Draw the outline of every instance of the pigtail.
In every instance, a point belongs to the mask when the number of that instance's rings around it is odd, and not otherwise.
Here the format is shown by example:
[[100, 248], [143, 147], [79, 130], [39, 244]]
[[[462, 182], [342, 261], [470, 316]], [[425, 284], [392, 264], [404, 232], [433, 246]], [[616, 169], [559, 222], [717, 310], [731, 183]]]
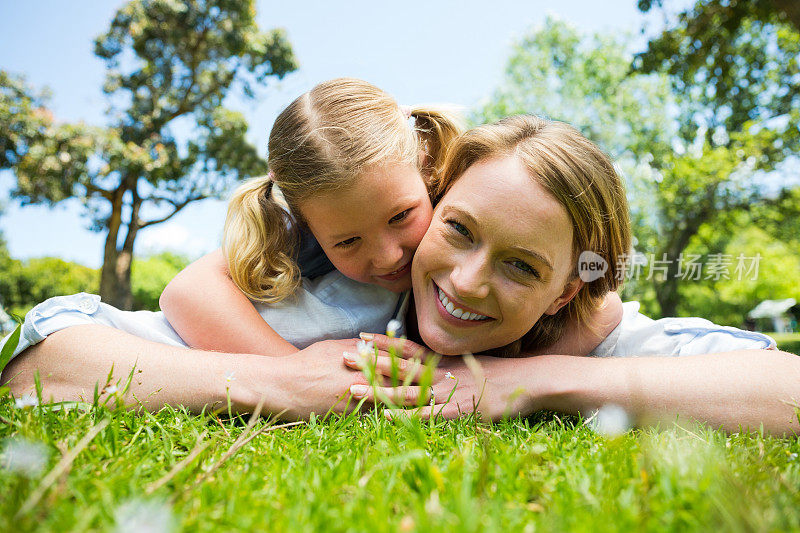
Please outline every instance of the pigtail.
[[442, 168], [447, 149], [451, 142], [464, 131], [463, 119], [455, 111], [433, 106], [412, 106], [411, 115], [415, 120], [415, 128], [419, 141], [421, 151], [425, 154], [420, 166], [420, 170], [425, 178], [429, 180]]
[[299, 285], [301, 271], [292, 256], [297, 244], [297, 234], [292, 228], [291, 215], [273, 198], [273, 183], [271, 177], [261, 177], [248, 180], [235, 190], [229, 203], [223, 236], [223, 249], [227, 258], [231, 279], [250, 299], [270, 303], [276, 303], [291, 295]]

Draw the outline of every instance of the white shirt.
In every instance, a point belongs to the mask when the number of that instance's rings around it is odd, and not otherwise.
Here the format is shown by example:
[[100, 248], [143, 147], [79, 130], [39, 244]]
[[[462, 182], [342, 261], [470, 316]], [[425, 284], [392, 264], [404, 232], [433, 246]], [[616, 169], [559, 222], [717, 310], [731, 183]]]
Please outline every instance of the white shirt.
[[625, 302], [623, 306], [624, 313], [620, 323], [601, 344], [588, 355], [596, 357], [669, 356], [697, 355], [747, 349], [776, 349], [776, 342], [770, 337], [763, 334], [715, 324], [703, 318], [666, 318], [654, 320], [638, 312], [640, 307], [639, 302]]

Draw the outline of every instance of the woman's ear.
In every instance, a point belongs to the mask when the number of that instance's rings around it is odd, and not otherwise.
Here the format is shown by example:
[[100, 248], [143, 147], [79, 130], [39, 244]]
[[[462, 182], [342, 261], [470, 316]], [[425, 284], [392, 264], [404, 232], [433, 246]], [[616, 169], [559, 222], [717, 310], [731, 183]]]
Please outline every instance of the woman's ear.
[[549, 307], [545, 310], [545, 314], [550, 315], [556, 314], [561, 308], [567, 304], [576, 296], [578, 292], [584, 285], [584, 281], [580, 279], [577, 275], [572, 281], [568, 282], [560, 296], [553, 301]]

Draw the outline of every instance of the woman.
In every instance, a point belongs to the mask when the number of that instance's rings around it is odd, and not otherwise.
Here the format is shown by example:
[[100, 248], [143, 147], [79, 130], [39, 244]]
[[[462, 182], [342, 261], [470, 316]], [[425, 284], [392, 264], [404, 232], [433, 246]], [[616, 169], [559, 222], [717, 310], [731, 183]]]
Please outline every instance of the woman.
[[[450, 151], [438, 184], [439, 201], [430, 227], [418, 249], [412, 271], [417, 320], [422, 342], [442, 354], [488, 351], [512, 357], [544, 340], [553, 340], [568, 316], [586, 317], [622, 277], [620, 257], [631, 245], [625, 193], [609, 159], [595, 146], [568, 125], [522, 116], [474, 129], [458, 139]], [[763, 335], [718, 326], [697, 318], [652, 320], [638, 313], [638, 303], [626, 304], [622, 321], [587, 358], [556, 355], [506, 360], [482, 357], [485, 384], [451, 357], [442, 360], [432, 392], [439, 403], [422, 414], [452, 417], [471, 410], [480, 398], [479, 409], [490, 418], [545, 409], [584, 414], [608, 403], [618, 404], [635, 416], [684, 414], [734, 431], [741, 425], [780, 433], [799, 429], [793, 405], [800, 396], [800, 358], [774, 350], [774, 341]], [[579, 270], [578, 258], [587, 254], [609, 267], [600, 278]], [[401, 403], [414, 403], [423, 392], [413, 387], [402, 391], [382, 390]], [[355, 397], [373, 398], [375, 390], [354, 386]], [[402, 342], [405, 353], [417, 353], [421, 347], [410, 342]], [[378, 357], [377, 367], [385, 372], [391, 365], [386, 357]], [[645, 355], [692, 356], [683, 358], [629, 357]], [[379, 348], [388, 348], [386, 337], [377, 337]], [[444, 377], [449, 371], [456, 383]], [[345, 360], [352, 367], [362, 363]]]
[[[529, 117], [514, 117], [495, 125], [476, 129], [457, 143], [444, 168], [440, 190], [444, 194], [433, 223], [414, 259], [413, 276], [420, 336], [431, 348], [446, 353], [493, 350], [502, 355], [513, 355], [539, 342], [556, 339], [567, 317], [588, 312], [615, 283], [616, 275], [585, 283], [577, 270], [578, 251], [591, 250], [608, 261], [627, 249], [627, 216], [621, 186], [608, 159], [572, 128]], [[683, 414], [734, 430], [739, 423], [780, 433], [799, 429], [791, 407], [780, 402], [800, 395], [800, 368], [796, 356], [750, 347], [771, 347], [769, 338], [755, 335], [747, 339], [734, 332], [705, 325], [706, 330], [671, 347], [685, 354], [746, 348], [729, 354], [671, 359], [638, 358], [609, 360], [552, 355], [519, 359], [480, 357], [486, 382], [474, 379], [461, 358], [447, 358], [438, 370], [433, 391], [441, 403], [456, 383], [453, 401], [437, 408], [448, 417], [476, 407], [492, 418], [545, 408], [579, 413], [612, 402], [635, 414], [644, 408]], [[348, 391], [370, 398], [371, 392], [360, 376], [348, 374], [312, 349], [282, 359], [171, 349], [95, 325], [66, 328], [26, 351], [3, 372], [3, 382], [18, 374], [10, 385], [17, 396], [29, 387], [36, 368], [44, 378], [45, 395], [60, 399], [88, 396], [112, 364], [123, 373], [136, 366], [131, 390], [151, 408], [174, 402], [195, 409], [224, 400], [227, 388], [236, 407], [249, 410], [262, 396], [267, 410], [294, 418], [325, 410]], [[608, 355], [646, 355], [621, 348], [649, 325], [631, 313], [599, 347]], [[329, 341], [322, 349], [355, 352], [354, 341]], [[675, 339], [662, 333], [662, 341], [650, 344], [657, 353]], [[404, 400], [415, 401], [422, 391], [408, 387]], [[378, 370], [389, 371], [384, 351], [378, 357]], [[722, 336], [712, 342], [691, 343], [696, 337]], [[111, 342], [119, 346], [111, 354], [97, 347]], [[697, 377], [683, 374], [687, 369], [705, 373]], [[83, 335], [91, 335], [92, 345], [84, 346]], [[387, 348], [385, 338], [376, 337], [380, 347]], [[617, 261], [611, 261], [608, 272], [618, 269]], [[579, 171], [587, 164], [596, 167], [589, 172]], [[591, 202], [574, 201], [587, 195]], [[598, 188], [593, 180], [607, 180]], [[349, 366], [361, 364], [350, 357]]]

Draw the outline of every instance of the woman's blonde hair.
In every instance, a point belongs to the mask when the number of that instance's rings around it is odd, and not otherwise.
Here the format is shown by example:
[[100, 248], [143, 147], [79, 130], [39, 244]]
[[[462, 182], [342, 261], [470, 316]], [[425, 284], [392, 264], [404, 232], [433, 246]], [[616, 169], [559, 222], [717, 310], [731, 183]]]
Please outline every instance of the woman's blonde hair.
[[512, 155], [519, 157], [533, 178], [564, 206], [573, 223], [573, 270], [571, 280], [578, 277], [578, 256], [585, 251], [595, 252], [607, 262], [608, 268], [603, 277], [583, 284], [574, 298], [554, 315], [543, 315], [530, 331], [513, 344], [495, 350], [494, 355], [515, 356], [533, 347], [546, 347], [561, 337], [568, 317], [575, 317], [583, 325], [609, 291], [617, 290], [623, 278], [625, 259], [631, 248], [631, 235], [629, 213], [623, 184], [606, 154], [574, 128], [564, 123], [526, 115], [507, 117], [495, 123], [474, 128], [457, 139], [451, 146], [440, 172], [435, 175], [432, 184], [432, 200], [435, 204], [472, 164], [488, 158]]
[[[269, 176], [248, 180], [236, 190], [230, 200], [223, 238], [223, 246], [232, 280], [251, 299], [275, 303], [292, 294], [299, 284], [300, 272], [294, 256], [298, 240], [297, 225], [303, 223], [298, 206], [306, 199], [338, 189], [349, 187], [367, 166], [384, 162], [409, 163], [417, 166], [427, 181], [441, 164], [447, 145], [462, 132], [460, 124], [455, 114], [429, 107], [401, 108], [394, 98], [373, 85], [359, 79], [341, 78], [321, 83], [295, 100], [277, 117], [270, 134], [268, 148]], [[274, 194], [272, 184], [278, 185], [288, 210], [283, 208]], [[411, 116], [414, 120], [413, 127], [408, 123]]]

